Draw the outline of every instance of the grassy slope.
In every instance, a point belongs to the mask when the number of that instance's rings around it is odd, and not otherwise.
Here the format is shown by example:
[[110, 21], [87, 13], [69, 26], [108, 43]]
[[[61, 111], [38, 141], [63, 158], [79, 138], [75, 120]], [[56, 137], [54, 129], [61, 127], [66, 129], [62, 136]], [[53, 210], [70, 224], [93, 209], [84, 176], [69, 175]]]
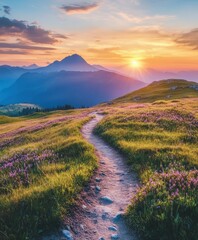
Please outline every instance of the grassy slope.
[[[198, 83], [186, 81], [184, 80], [163, 80], [158, 82], [154, 82], [146, 87], [133, 92], [129, 94], [115, 100], [114, 103], [133, 102], [153, 102], [159, 100], [179, 99], [182, 98], [194, 98], [198, 97]], [[196, 89], [192, 87], [196, 86]]]
[[[7, 124], [0, 124], [0, 133], [8, 134], [0, 137], [1, 150], [0, 157], [1, 162], [0, 166], [6, 166], [2, 162], [9, 161], [17, 154], [17, 158], [26, 161], [23, 157], [24, 153], [33, 152], [34, 156], [30, 158], [27, 181], [24, 174], [19, 172], [17, 176], [11, 178], [9, 174], [24, 168], [22, 163], [15, 163], [14, 167], [1, 170], [0, 179], [0, 192], [1, 196], [0, 201], [0, 239], [31, 239], [36, 236], [47, 230], [52, 230], [58, 226], [62, 218], [69, 213], [69, 208], [74, 202], [76, 194], [80, 191], [82, 187], [89, 179], [97, 165], [97, 163], [93, 148], [82, 138], [80, 131], [81, 127], [89, 118], [81, 111], [65, 112], [61, 111], [50, 115], [34, 117], [12, 119], [11, 124], [9, 118], [7, 118]], [[45, 158], [46, 151], [53, 151], [53, 155], [49, 158]], [[35, 162], [38, 156], [42, 156], [41, 162]], [[17, 131], [12, 136], [7, 133], [12, 131]], [[45, 127], [41, 124], [46, 124], [50, 121], [54, 121]], [[60, 121], [57, 119], [67, 116], [69, 117]], [[23, 127], [27, 128], [22, 132], [17, 132]], [[27, 159], [29, 155], [25, 155]], [[42, 125], [41, 129], [38, 128]]]
[[[95, 132], [124, 154], [127, 159], [129, 165], [139, 174], [142, 184], [136, 198], [134, 198], [131, 205], [128, 210], [127, 218], [130, 225], [134, 228], [146, 239], [158, 240], [160, 239], [195, 240], [197, 236], [198, 223], [197, 219], [198, 209], [197, 201], [198, 203], [197, 185], [192, 188], [190, 181], [197, 182], [198, 174], [190, 172], [190, 169], [198, 169], [198, 151], [197, 147], [198, 137], [198, 99], [180, 99], [182, 100], [161, 102], [150, 104], [133, 104], [129, 103], [113, 105], [102, 110], [110, 114], [99, 124]], [[166, 179], [162, 179], [162, 172], [167, 173]], [[175, 194], [175, 188], [179, 189], [178, 196], [171, 194]], [[171, 184], [172, 190], [168, 189]], [[174, 173], [171, 177], [171, 171]], [[187, 183], [190, 185], [184, 187]]]

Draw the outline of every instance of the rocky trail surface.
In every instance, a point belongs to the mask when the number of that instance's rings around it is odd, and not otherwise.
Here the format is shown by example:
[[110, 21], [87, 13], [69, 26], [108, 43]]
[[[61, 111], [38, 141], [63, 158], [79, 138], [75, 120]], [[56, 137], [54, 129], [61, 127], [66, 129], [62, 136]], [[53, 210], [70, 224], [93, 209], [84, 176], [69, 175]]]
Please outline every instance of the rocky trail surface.
[[123, 218], [123, 214], [130, 202], [132, 197], [136, 191], [137, 182], [135, 174], [130, 171], [121, 155], [97, 136], [93, 134], [93, 130], [98, 123], [102, 120], [104, 116], [98, 113], [91, 113], [95, 117], [83, 126], [82, 133], [83, 135], [94, 147], [99, 160], [99, 167], [96, 172], [89, 185], [84, 190], [79, 199], [79, 204], [69, 222], [67, 222], [65, 229], [61, 231], [61, 235], [57, 236], [53, 236], [43, 239], [48, 240], [66, 239], [69, 240], [112, 240], [116, 239], [125, 240], [135, 240], [137, 239], [134, 232], [129, 231]]

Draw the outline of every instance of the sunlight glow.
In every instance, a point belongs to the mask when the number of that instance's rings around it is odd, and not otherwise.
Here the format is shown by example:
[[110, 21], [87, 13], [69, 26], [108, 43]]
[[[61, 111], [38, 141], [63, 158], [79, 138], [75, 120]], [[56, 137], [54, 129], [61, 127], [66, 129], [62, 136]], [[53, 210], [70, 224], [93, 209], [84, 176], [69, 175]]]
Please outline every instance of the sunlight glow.
[[135, 59], [132, 59], [131, 62], [131, 64], [130, 64], [133, 68], [138, 69], [142, 67], [141, 62]]

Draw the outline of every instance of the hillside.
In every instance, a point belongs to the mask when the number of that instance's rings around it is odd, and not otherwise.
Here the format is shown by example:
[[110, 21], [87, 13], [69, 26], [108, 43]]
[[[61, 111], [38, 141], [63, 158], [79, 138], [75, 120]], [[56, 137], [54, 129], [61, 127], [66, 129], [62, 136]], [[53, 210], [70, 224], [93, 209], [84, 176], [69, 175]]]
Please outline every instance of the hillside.
[[92, 106], [102, 102], [108, 101], [123, 95], [144, 86], [144, 83], [118, 74], [105, 71], [89, 72], [76, 72], [60, 71], [62, 72], [46, 73], [27, 73], [23, 75], [9, 88], [1, 92], [0, 97], [0, 103], [4, 105], [9, 104], [25, 102], [37, 104], [43, 107], [55, 107], [58, 105], [68, 104], [76, 107], [87, 106]]
[[169, 80], [163, 80], [154, 82], [147, 86], [131, 93], [115, 100], [114, 102], [116, 103], [127, 102], [153, 102], [159, 100], [167, 100], [172, 99], [189, 98], [198, 97], [198, 83], [192, 82], [191, 82], [184, 80], [171, 79]]
[[137, 239], [158, 240], [197, 240], [198, 232], [197, 224], [198, 200], [198, 162], [197, 158], [198, 154], [197, 144], [198, 140], [198, 108], [197, 99], [192, 98], [173, 101], [165, 101], [162, 105], [159, 100], [156, 104], [147, 103], [141, 104], [137, 103], [119, 104], [100, 107], [106, 114], [104, 120], [99, 123], [95, 129], [95, 133], [102, 137], [104, 141], [119, 151], [125, 159], [128, 164], [128, 169], [131, 169], [137, 173], [141, 182], [140, 187], [132, 198], [131, 203], [127, 210], [126, 218], [131, 230], [136, 230], [141, 237]]

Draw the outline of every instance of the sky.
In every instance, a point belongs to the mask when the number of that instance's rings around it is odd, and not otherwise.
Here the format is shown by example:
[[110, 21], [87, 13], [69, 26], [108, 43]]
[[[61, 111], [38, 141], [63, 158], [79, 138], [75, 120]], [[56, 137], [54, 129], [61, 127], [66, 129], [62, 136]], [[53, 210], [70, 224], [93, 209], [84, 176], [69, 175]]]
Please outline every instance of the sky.
[[197, 69], [198, 57], [198, 0], [41, 0], [0, 0], [0, 64], [7, 64], [17, 66], [27, 65], [35, 63], [42, 66], [54, 61], [55, 60], [60, 60], [67, 56], [75, 53], [79, 54], [92, 64], [99, 64], [108, 67], [119, 67], [123, 66], [134, 67], [151, 68], [161, 70], [192, 70]]

